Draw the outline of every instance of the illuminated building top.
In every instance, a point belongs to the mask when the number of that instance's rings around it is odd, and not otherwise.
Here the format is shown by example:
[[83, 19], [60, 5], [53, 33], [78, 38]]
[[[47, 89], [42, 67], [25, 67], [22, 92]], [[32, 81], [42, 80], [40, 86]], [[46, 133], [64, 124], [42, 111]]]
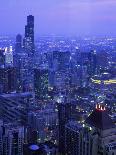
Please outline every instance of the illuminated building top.
[[90, 125], [92, 127], [94, 127], [101, 130], [105, 130], [109, 129], [114, 128], [114, 124], [111, 119], [107, 112], [107, 111], [104, 105], [100, 104], [98, 104], [97, 103], [96, 108], [90, 115], [86, 120], [86, 123]]
[[106, 111], [106, 109], [104, 105], [98, 104], [96, 106], [96, 110], [105, 111]]

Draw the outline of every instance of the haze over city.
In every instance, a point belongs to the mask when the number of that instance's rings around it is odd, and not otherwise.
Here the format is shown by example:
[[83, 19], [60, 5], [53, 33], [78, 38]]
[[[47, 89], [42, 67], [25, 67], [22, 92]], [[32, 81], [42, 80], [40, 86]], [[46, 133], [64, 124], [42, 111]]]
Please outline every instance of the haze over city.
[[35, 34], [46, 35], [50, 34], [71, 35], [108, 35], [106, 36], [111, 35], [115, 36], [116, 34], [115, 27], [116, 29], [116, 1], [114, 0], [47, 0], [33, 0], [20, 0], [17, 4], [17, 0], [1, 0], [0, 3], [0, 15], [1, 23], [0, 34], [15, 34], [19, 32], [22, 34], [24, 34], [23, 26], [25, 25], [26, 16], [29, 14], [33, 14], [35, 17]]
[[0, 0], [0, 74], [0, 155], [116, 155], [116, 9], [116, 0]]

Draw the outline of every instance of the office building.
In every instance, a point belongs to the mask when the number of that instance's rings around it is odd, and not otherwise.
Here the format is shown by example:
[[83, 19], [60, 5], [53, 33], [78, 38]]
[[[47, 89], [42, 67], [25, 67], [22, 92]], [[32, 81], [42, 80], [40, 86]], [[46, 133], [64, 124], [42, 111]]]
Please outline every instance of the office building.
[[5, 50], [4, 49], [0, 49], [0, 68], [4, 68], [5, 66]]
[[70, 56], [70, 52], [68, 51], [64, 52], [60, 51], [54, 51], [49, 53], [48, 54], [48, 60], [50, 75], [50, 84], [51, 86], [55, 86], [65, 88], [67, 86], [69, 86], [69, 79], [70, 81], [69, 74], [69, 66]]
[[50, 140], [54, 142], [56, 141], [56, 137], [54, 133], [54, 130], [56, 133], [56, 130], [54, 129], [56, 129], [58, 125], [58, 121], [57, 112], [52, 109], [47, 109], [43, 110], [37, 110], [29, 112], [28, 117], [28, 123], [31, 128], [36, 130], [38, 134], [38, 142], [41, 143], [39, 142], [44, 143], [42, 142], [48, 141]]
[[19, 33], [16, 37], [16, 39], [15, 52], [16, 54], [21, 52], [22, 48], [22, 37]]
[[65, 154], [65, 126], [69, 119], [71, 119], [75, 108], [75, 105], [74, 104], [61, 102], [62, 103], [58, 103], [58, 113], [59, 127], [59, 138], [58, 136], [59, 142], [59, 152], [63, 154]]
[[77, 121], [71, 120], [70, 121], [69, 120], [67, 124], [66, 122], [65, 129], [65, 154], [68, 155], [82, 155], [82, 148], [83, 144], [82, 146], [83, 130], [84, 132], [82, 124], [79, 124]]
[[1, 121], [0, 122], [0, 154], [3, 155], [23, 155], [23, 151], [24, 137], [24, 127], [22, 126], [20, 126], [16, 124], [9, 123], [7, 124]]
[[35, 94], [36, 99], [42, 100], [46, 100], [48, 97], [48, 81], [49, 83], [48, 78], [48, 70], [47, 69], [43, 69], [39, 68], [41, 69], [35, 69], [34, 72], [34, 80]]
[[22, 37], [19, 33], [16, 37], [15, 48], [13, 56], [14, 56], [13, 59], [13, 63], [15, 67], [19, 68], [20, 66], [19, 62], [21, 59], [20, 54], [21, 56], [22, 50]]
[[112, 121], [106, 110], [106, 108], [102, 105], [98, 104], [97, 106], [96, 104], [96, 109], [92, 112], [86, 120], [85, 123], [80, 124], [74, 121], [69, 121], [65, 126], [65, 153], [68, 155], [110, 155], [115, 155], [116, 153], [116, 127]]
[[25, 36], [23, 42], [24, 50], [27, 55], [27, 62], [26, 60], [27, 66], [27, 72], [26, 85], [27, 89], [31, 90], [29, 91], [34, 91], [34, 70], [33, 72], [34, 64], [34, 52], [35, 54], [34, 50], [35, 52], [34, 37], [34, 16], [30, 15], [28, 16], [27, 17], [27, 25], [25, 27]]
[[17, 77], [16, 72], [17, 74], [16, 68], [12, 67], [7, 67], [3, 68], [0, 68], [0, 92], [3, 93], [8, 93], [16, 91], [17, 83]]
[[[96, 108], [86, 120], [86, 122], [85, 122], [88, 129], [88, 131], [86, 135], [84, 136], [85, 140], [85, 148], [86, 149], [82, 150], [90, 155], [115, 155], [116, 153], [116, 126], [115, 126], [107, 112], [106, 108], [102, 105], [98, 104], [97, 106], [96, 104]], [[87, 135], [87, 139], [86, 137]]]
[[30, 15], [28, 16], [27, 17], [27, 25], [25, 27], [25, 33], [24, 44], [24, 48], [26, 52], [27, 52], [29, 56], [32, 56], [34, 53], [34, 16]]
[[91, 50], [88, 55], [88, 73], [90, 77], [96, 74], [97, 72], [97, 54], [95, 50]]
[[6, 67], [10, 67], [11, 66], [12, 68], [13, 64], [13, 47], [11, 45], [10, 47], [5, 49], [5, 65]]

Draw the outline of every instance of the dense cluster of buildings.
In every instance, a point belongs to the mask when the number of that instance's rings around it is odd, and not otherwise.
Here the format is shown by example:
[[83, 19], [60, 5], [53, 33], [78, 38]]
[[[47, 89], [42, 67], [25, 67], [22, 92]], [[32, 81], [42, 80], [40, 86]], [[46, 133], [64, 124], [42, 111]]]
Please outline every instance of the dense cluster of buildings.
[[105, 43], [98, 44], [98, 41], [86, 39], [80, 40], [59, 37], [52, 40], [52, 37], [41, 38], [40, 40], [35, 41], [34, 30], [34, 16], [30, 15], [27, 18], [27, 23], [25, 27], [25, 32], [24, 36], [17, 34], [15, 44], [0, 46], [0, 155], [116, 155], [116, 93], [115, 60], [116, 56], [115, 51], [111, 51], [110, 46], [107, 39], [101, 40]]

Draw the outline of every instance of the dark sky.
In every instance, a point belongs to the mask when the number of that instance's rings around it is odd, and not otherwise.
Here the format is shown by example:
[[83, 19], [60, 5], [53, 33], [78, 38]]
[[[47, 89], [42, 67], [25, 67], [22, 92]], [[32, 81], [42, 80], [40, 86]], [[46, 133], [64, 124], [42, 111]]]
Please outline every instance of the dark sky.
[[26, 16], [29, 14], [33, 14], [35, 17], [35, 30], [36, 34], [60, 34], [87, 35], [116, 35], [116, 0], [0, 0], [0, 34], [14, 34], [19, 33], [23, 34], [24, 32], [24, 26], [26, 23]]

